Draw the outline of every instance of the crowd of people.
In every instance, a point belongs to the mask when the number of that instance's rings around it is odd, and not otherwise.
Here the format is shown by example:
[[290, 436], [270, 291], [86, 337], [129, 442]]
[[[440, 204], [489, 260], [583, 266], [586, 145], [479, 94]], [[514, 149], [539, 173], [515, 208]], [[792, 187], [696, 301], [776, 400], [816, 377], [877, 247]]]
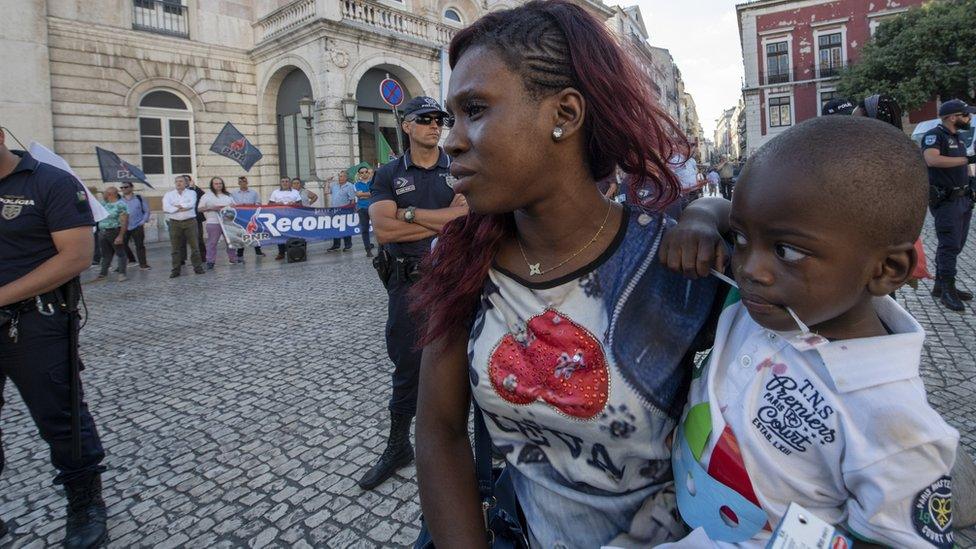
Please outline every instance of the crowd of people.
[[[342, 172], [329, 181], [332, 206], [356, 209], [381, 246], [373, 263], [387, 292], [386, 348], [392, 364], [388, 438], [381, 456], [360, 476], [359, 487], [372, 491], [415, 460], [424, 525], [416, 547], [765, 547], [793, 505], [835, 527], [831, 546], [953, 547], [953, 529], [973, 523], [972, 493], [953, 491], [952, 472], [972, 459], [958, 449], [959, 434], [929, 405], [919, 370], [926, 332], [890, 295], [912, 279], [920, 259], [918, 241], [928, 208], [934, 215], [939, 242], [936, 295], [950, 310], [967, 297], [957, 287], [955, 258], [965, 242], [974, 199], [966, 155], [958, 136], [976, 110], [957, 100], [941, 104], [941, 125], [923, 138], [923, 154], [899, 128], [901, 111], [885, 96], [873, 96], [843, 112], [803, 122], [774, 138], [740, 167], [727, 158], [701, 174], [677, 125], [646, 93], [633, 63], [596, 17], [566, 0], [535, 1], [491, 13], [458, 32], [449, 49], [451, 76], [445, 108], [431, 97], [414, 97], [402, 107], [406, 154], [375, 171], [360, 167], [355, 184]], [[100, 486], [104, 453], [88, 408], [65, 386], [52, 386], [47, 368], [75, 376], [76, 307], [67, 288], [91, 259], [93, 218], [76, 180], [5, 146], [0, 130], [0, 179], [5, 219], [0, 225], [0, 385], [10, 377], [30, 406], [69, 496], [66, 546], [91, 548], [105, 539], [107, 517]], [[243, 176], [233, 193], [215, 176], [206, 192], [181, 175], [163, 201], [172, 246], [171, 277], [180, 276], [186, 258], [202, 274], [217, 263], [220, 209], [259, 201]], [[98, 225], [99, 277], [106, 277], [114, 259], [124, 280], [131, 240], [139, 266], [146, 269], [143, 226], [149, 215], [144, 201], [126, 185], [104, 190], [109, 217]], [[298, 180], [283, 178], [268, 202], [277, 205], [310, 205], [319, 198]], [[689, 201], [689, 180], [709, 194]], [[837, 162], [837, 150], [856, 155], [860, 162]], [[227, 250], [228, 263], [243, 262], [243, 250]], [[349, 250], [350, 238], [335, 240], [329, 250]], [[373, 255], [368, 229], [362, 231], [366, 253]], [[473, 410], [475, 449], [468, 436]], [[416, 450], [410, 438], [416, 416]]]
[[[221, 177], [211, 177], [208, 190], [201, 189], [188, 173], [174, 178], [174, 189], [164, 195], [162, 202], [171, 248], [171, 279], [180, 276], [188, 258], [196, 274], [215, 269], [220, 241], [224, 241], [228, 265], [244, 264], [244, 247], [232, 248], [225, 236], [221, 225], [220, 212], [228, 207], [261, 205], [260, 195], [249, 187], [247, 176], [238, 176], [236, 190], [230, 191]], [[118, 260], [114, 271], [119, 282], [125, 281], [128, 265], [137, 263], [140, 269], [148, 270], [145, 241], [145, 225], [150, 220], [151, 212], [144, 197], [134, 192], [132, 183], [124, 183], [119, 187], [109, 186], [103, 190], [101, 203], [109, 215], [97, 223], [92, 265], [100, 268], [96, 281], [107, 279], [113, 258]], [[353, 184], [344, 170], [326, 180], [329, 185], [328, 203], [335, 208], [356, 209], [360, 220], [359, 227], [367, 257], [373, 257], [374, 246], [371, 241], [369, 210], [374, 169], [362, 162], [357, 168], [357, 180]], [[279, 187], [270, 193], [268, 205], [312, 207], [320, 200], [316, 193], [308, 189], [303, 179], [282, 177]], [[352, 235], [334, 239], [327, 251], [351, 251]], [[275, 261], [286, 258], [286, 245], [279, 244]], [[264, 256], [261, 245], [254, 245], [255, 256]], [[130, 246], [130, 241], [135, 247], [135, 255]]]

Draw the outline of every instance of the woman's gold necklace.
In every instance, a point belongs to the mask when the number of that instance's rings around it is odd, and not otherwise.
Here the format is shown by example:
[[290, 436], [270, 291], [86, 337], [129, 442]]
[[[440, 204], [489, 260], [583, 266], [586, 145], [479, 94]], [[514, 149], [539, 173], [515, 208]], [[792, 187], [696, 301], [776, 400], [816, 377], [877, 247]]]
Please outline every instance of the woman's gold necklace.
[[517, 237], [517, 242], [523, 259], [529, 269], [529, 276], [541, 276], [560, 268], [574, 259], [596, 242], [598, 238], [602, 233], [609, 219], [610, 213], [612, 209], [612, 202], [608, 202], [608, 209], [604, 220], [596, 233], [590, 240], [590, 241], [566, 259], [551, 268], [541, 269], [541, 262], [534, 263], [530, 263], [527, 257], [520, 237]]

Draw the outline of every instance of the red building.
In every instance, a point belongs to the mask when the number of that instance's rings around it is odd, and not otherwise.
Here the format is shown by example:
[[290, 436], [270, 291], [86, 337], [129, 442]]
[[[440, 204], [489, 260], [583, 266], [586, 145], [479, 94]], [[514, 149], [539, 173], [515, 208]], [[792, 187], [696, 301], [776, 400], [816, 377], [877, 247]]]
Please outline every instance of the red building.
[[[820, 115], [822, 104], [836, 96], [836, 86], [840, 69], [857, 61], [861, 50], [881, 22], [922, 4], [923, 0], [757, 0], [736, 5], [745, 72], [743, 92], [746, 112], [747, 138], [747, 155], [757, 149], [777, 134], [802, 121]], [[910, 117], [912, 123], [935, 117], [935, 107], [932, 103]]]

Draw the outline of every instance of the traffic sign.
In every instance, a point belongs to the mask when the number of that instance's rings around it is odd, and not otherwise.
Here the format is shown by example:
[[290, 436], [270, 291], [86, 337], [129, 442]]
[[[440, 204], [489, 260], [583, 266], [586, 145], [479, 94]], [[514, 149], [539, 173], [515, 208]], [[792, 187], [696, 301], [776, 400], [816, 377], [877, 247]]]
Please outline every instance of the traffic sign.
[[400, 84], [391, 78], [385, 78], [380, 85], [380, 94], [385, 103], [394, 108], [402, 104], [404, 97], [404, 93]]

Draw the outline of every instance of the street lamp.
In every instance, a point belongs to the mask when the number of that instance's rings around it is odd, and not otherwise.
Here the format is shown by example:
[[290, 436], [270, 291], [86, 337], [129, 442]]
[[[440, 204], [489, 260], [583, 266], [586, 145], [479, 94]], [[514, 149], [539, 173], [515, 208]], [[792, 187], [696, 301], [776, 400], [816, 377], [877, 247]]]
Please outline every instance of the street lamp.
[[354, 147], [354, 123], [357, 115], [358, 103], [351, 93], [341, 100], [341, 106], [343, 114], [347, 121], [347, 126], [349, 138], [349, 164], [352, 165], [356, 163]]
[[316, 102], [308, 96], [303, 96], [298, 102], [301, 115], [305, 121], [307, 130], [311, 128], [311, 122], [314, 115], [313, 110]]
[[306, 124], [307, 137], [308, 141], [309, 159], [308, 158], [310, 180], [318, 180], [315, 167], [314, 142], [314, 137], [312, 123], [314, 116], [315, 100], [307, 96], [303, 96], [298, 102], [300, 113]]

